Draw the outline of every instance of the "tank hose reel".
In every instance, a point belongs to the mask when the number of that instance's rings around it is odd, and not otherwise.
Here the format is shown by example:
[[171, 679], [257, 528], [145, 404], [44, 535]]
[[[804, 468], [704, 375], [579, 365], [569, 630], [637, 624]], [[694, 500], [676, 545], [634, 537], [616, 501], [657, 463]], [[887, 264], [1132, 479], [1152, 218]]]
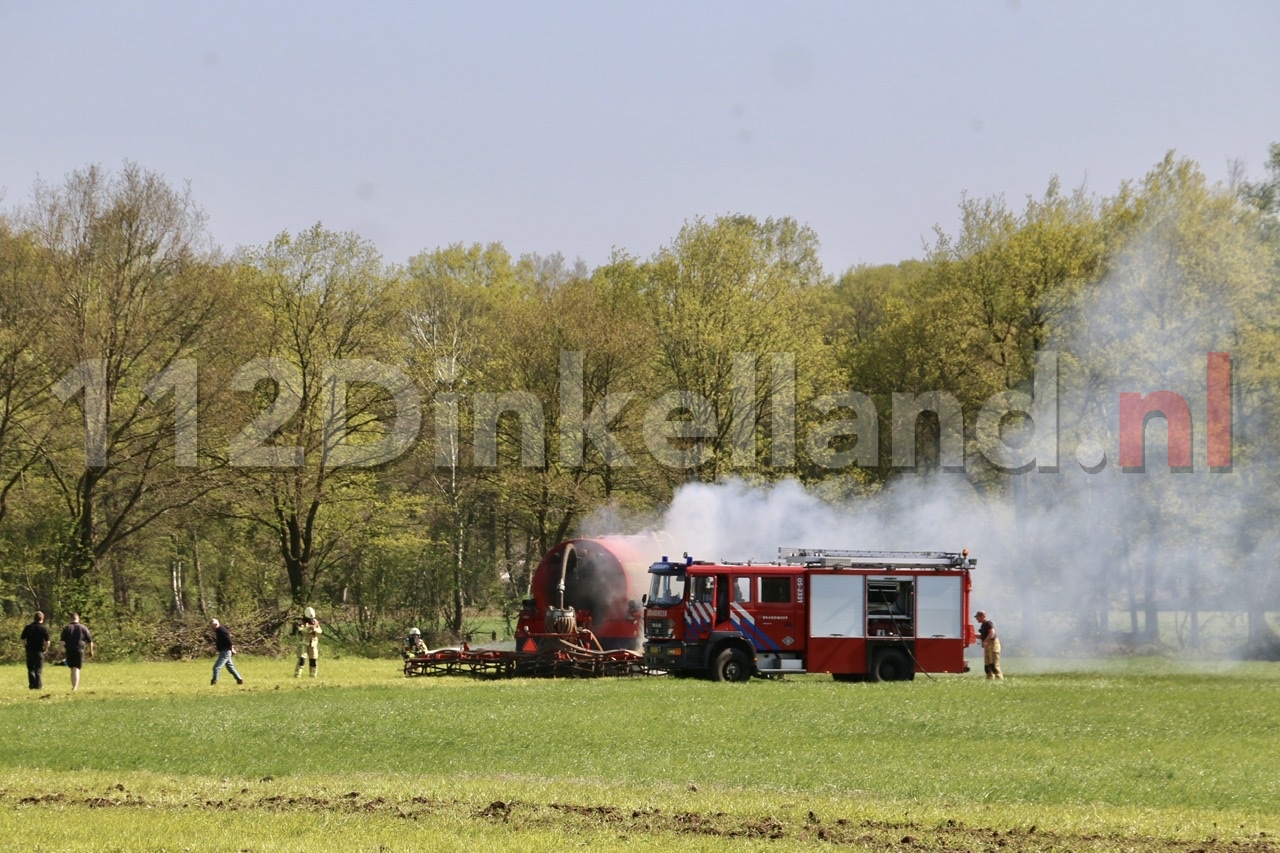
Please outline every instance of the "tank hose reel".
[[545, 621], [545, 631], [549, 634], [569, 635], [577, 633], [577, 623], [574, 608], [548, 608]]

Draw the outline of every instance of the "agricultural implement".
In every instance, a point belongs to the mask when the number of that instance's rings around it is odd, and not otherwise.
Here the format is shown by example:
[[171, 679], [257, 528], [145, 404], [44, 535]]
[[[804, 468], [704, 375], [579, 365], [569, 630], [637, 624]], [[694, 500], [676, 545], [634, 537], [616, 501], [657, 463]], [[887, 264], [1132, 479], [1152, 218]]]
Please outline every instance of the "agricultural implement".
[[407, 677], [459, 674], [485, 678], [520, 677], [537, 677], [584, 678], [646, 674], [641, 653], [625, 649], [603, 649], [596, 638], [587, 631], [574, 634], [529, 634], [516, 649], [450, 648], [430, 651], [425, 654], [406, 658], [403, 671]]

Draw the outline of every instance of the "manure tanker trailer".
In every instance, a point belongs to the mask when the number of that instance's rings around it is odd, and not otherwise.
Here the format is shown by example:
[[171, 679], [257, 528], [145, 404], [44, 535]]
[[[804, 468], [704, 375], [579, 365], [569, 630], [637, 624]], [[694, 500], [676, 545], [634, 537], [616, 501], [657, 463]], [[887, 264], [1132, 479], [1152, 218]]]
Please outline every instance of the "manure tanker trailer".
[[643, 641], [643, 596], [649, 585], [649, 567], [663, 546], [658, 536], [641, 534], [569, 539], [549, 550], [534, 570], [531, 583], [531, 597], [524, 600], [515, 632], [515, 650], [473, 649], [464, 644], [461, 649], [444, 649], [406, 658], [404, 669], [406, 676], [458, 673], [493, 676], [594, 676], [639, 674], [644, 672], [641, 650]]
[[533, 573], [530, 598], [524, 601], [516, 632], [517, 649], [525, 637], [542, 633], [565, 634], [575, 630], [590, 631], [603, 649], [641, 651], [643, 638], [642, 597], [649, 585], [648, 570], [660, 545], [656, 537], [649, 535], [634, 535], [571, 539], [557, 545], [544, 556]]

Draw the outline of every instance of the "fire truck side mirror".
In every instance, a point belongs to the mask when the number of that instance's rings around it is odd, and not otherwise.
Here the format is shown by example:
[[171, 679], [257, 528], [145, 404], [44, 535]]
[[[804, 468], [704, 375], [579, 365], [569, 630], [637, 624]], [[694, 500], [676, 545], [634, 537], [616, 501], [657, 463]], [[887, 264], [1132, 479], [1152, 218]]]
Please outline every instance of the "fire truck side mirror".
[[641, 602], [642, 606], [647, 606], [649, 599], [647, 593], [641, 595]]

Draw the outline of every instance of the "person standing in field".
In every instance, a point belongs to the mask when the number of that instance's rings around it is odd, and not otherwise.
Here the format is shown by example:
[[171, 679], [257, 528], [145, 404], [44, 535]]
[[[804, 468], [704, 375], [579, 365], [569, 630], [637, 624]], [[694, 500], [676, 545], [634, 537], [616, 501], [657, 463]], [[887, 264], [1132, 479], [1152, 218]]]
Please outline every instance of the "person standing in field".
[[984, 670], [987, 680], [1004, 680], [1000, 664], [1001, 646], [993, 620], [988, 619], [986, 612], [979, 610], [974, 617], [979, 624], [978, 637], [982, 645], [984, 656]]
[[322, 631], [312, 607], [306, 607], [303, 616], [294, 627], [294, 632], [300, 636], [300, 642], [294, 678], [300, 677], [305, 663], [309, 662], [310, 677], [316, 678], [318, 674], [319, 639]]
[[65, 651], [65, 661], [70, 671], [71, 684], [73, 693], [78, 689], [86, 649], [90, 658], [94, 657], [95, 651], [95, 646], [91, 632], [86, 626], [81, 623], [79, 613], [72, 614], [71, 622], [62, 629], [61, 638]]
[[425, 655], [429, 652], [427, 646], [422, 638], [420, 629], [416, 627], [412, 627], [404, 642], [403, 657], [406, 658]]
[[221, 624], [218, 619], [211, 619], [210, 626], [213, 630], [217, 657], [213, 667], [211, 685], [218, 684], [220, 670], [225, 666], [227, 670], [235, 679], [238, 685], [242, 685], [245, 681], [235, 667], [232, 659], [236, 651], [229, 629]]
[[25, 644], [29, 689], [35, 690], [42, 689], [42, 671], [46, 653], [50, 643], [50, 634], [48, 629], [44, 624], [44, 613], [37, 610], [34, 615], [33, 622], [25, 626], [21, 634], [21, 638]]

